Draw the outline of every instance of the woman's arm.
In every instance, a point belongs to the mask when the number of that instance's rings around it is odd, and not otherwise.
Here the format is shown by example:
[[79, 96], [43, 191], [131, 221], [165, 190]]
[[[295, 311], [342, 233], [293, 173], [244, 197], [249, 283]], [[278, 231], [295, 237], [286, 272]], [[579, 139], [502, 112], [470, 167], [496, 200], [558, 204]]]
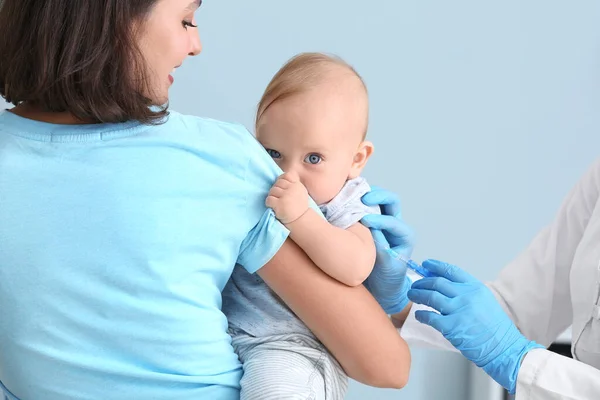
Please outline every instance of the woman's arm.
[[263, 279], [306, 324], [336, 358], [350, 377], [360, 382], [373, 386], [382, 387], [401, 388], [407, 384], [410, 366], [410, 353], [407, 345], [397, 332], [390, 320], [375, 300], [363, 286], [349, 287], [333, 279], [320, 270], [300, 248], [289, 238], [269, 263], [257, 272]]

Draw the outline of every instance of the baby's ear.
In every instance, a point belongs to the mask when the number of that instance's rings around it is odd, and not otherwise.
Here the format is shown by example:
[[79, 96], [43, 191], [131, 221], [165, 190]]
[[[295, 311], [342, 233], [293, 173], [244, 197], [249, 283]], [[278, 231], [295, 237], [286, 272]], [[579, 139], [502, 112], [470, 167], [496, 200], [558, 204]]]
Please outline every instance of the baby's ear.
[[353, 179], [358, 177], [362, 172], [368, 160], [373, 153], [374, 149], [374, 145], [369, 141], [363, 141], [359, 146], [355, 154], [348, 178], [349, 179]]

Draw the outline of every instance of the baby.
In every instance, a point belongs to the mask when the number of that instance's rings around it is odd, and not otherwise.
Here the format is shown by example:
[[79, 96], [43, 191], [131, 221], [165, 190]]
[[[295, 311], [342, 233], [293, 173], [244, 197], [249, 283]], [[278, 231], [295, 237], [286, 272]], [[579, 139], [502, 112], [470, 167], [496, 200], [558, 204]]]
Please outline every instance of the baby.
[[[369, 230], [359, 222], [363, 216], [380, 211], [364, 206], [360, 198], [371, 189], [360, 174], [373, 151], [373, 145], [365, 139], [368, 122], [368, 97], [365, 84], [353, 68], [340, 59], [317, 53], [304, 53], [293, 58], [279, 70], [268, 86], [259, 104], [256, 121], [256, 137], [284, 172], [271, 189], [266, 203], [290, 232], [290, 236], [325, 273], [342, 283], [351, 286], [360, 285], [369, 276], [375, 261], [375, 247]], [[223, 293], [223, 309], [228, 318], [232, 343], [244, 367], [244, 375], [241, 382], [241, 400], [296, 399], [334, 400], [343, 398], [347, 388], [347, 377], [340, 365], [311, 332], [257, 275], [252, 275], [237, 266]], [[326, 219], [310, 206], [309, 196], [317, 203]]]

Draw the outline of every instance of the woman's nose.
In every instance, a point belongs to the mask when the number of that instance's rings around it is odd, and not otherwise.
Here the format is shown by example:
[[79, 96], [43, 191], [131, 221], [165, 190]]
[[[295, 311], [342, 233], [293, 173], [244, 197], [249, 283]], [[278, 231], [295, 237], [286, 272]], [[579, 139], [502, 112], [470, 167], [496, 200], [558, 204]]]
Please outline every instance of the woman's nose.
[[196, 56], [200, 54], [202, 50], [202, 44], [197, 28], [192, 31], [190, 31], [192, 36], [191, 44], [191, 48], [189, 54], [191, 56]]

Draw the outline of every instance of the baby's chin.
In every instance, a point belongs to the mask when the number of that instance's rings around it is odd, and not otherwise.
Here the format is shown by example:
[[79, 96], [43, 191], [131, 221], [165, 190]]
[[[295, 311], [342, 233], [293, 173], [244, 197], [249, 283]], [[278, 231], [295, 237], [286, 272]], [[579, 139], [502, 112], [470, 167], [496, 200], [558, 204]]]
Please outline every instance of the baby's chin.
[[332, 193], [314, 193], [309, 190], [309, 196], [314, 200], [316, 204], [320, 206], [328, 203], [332, 201], [339, 192], [339, 191], [335, 193], [331, 194]]

